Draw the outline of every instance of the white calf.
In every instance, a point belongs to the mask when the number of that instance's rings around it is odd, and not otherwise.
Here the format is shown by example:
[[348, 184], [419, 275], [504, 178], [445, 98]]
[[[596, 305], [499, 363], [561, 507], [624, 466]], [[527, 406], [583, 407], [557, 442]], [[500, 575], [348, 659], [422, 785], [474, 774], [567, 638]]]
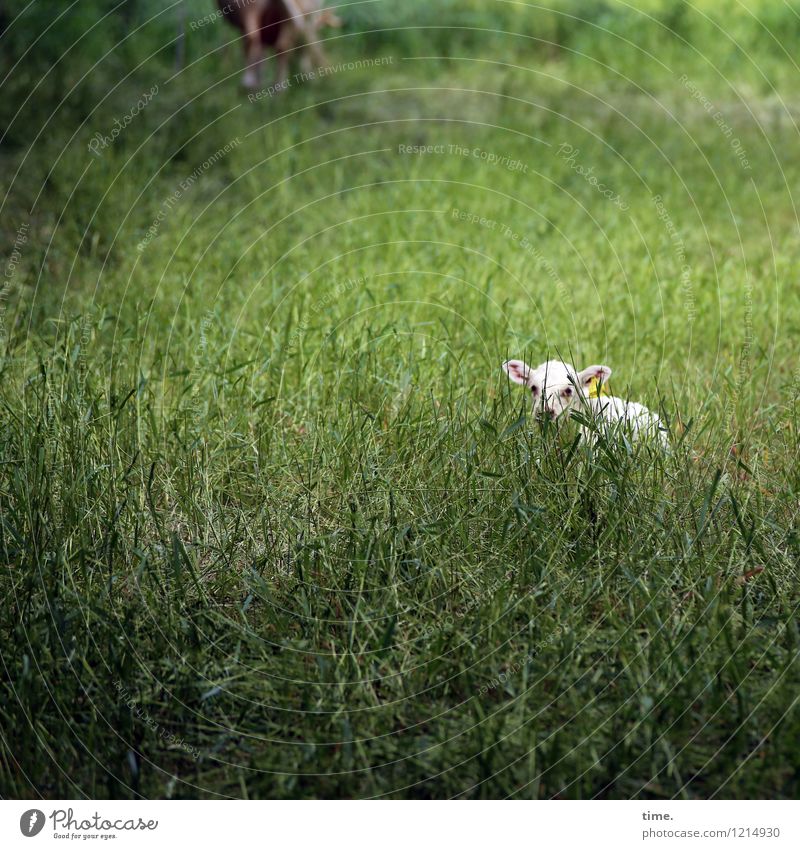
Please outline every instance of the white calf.
[[[593, 365], [579, 372], [564, 362], [552, 360], [544, 363], [533, 369], [521, 360], [508, 360], [502, 367], [513, 381], [530, 388], [535, 412], [538, 417], [556, 419], [566, 412], [582, 411], [593, 417], [598, 424], [598, 429], [608, 432], [624, 430], [634, 438], [655, 437], [666, 447], [666, 430], [661, 424], [659, 416], [640, 403], [625, 400], [602, 393], [602, 385], [611, 376], [611, 369], [603, 365]], [[593, 431], [581, 424], [581, 433], [584, 438], [592, 438]]]

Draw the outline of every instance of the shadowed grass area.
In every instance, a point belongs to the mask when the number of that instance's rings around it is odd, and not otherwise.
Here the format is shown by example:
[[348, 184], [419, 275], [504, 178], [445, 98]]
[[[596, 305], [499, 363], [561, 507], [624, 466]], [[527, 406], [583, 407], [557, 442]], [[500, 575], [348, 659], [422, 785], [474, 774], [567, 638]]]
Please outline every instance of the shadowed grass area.
[[[95, 797], [796, 797], [798, 790], [798, 581], [797, 219], [792, 190], [799, 174], [793, 68], [753, 18], [732, 17], [729, 31], [747, 35], [750, 64], [717, 74], [706, 20], [691, 8], [669, 31], [611, 3], [601, 22], [647, 35], [653, 58], [613, 37], [520, 10], [520, 33], [553, 20], [583, 42], [535, 47], [512, 35], [474, 35], [447, 59], [430, 33], [356, 37], [368, 7], [327, 48], [337, 72], [254, 102], [237, 91], [240, 61], [220, 27], [189, 40], [183, 72], [159, 53], [129, 75], [45, 82], [9, 129], [2, 167], [6, 281], [0, 305], [0, 582], [6, 602], [0, 610], [0, 791], [4, 796]], [[658, 410], [670, 429], [670, 451], [620, 442], [579, 445], [575, 423], [541, 429], [499, 368], [507, 356], [609, 364], [612, 391]], [[95, 155], [87, 145], [112, 129], [155, 84], [159, 92]]]

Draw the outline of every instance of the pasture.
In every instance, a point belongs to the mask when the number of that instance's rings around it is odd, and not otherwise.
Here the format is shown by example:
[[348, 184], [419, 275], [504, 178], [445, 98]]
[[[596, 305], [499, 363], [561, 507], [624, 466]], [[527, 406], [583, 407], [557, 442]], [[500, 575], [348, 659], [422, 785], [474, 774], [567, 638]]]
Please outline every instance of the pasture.
[[[402, 14], [383, 1], [338, 7], [345, 24], [324, 43], [332, 67], [306, 80], [294, 68], [287, 91], [243, 93], [237, 37], [206, 3], [187, 3], [177, 46], [174, 8], [143, 1], [129, 20], [108, 3], [50, 30], [40, 3], [5, 30], [2, 172], [3, 291], [0, 297], [0, 793], [5, 797], [792, 798], [800, 780], [798, 574], [800, 247], [795, 191], [800, 173], [796, 4], [606, 4], [412, 3]], [[618, 441], [579, 445], [576, 425], [540, 427], [499, 366], [509, 357], [608, 364], [613, 393], [645, 402], [670, 426], [670, 451]]]

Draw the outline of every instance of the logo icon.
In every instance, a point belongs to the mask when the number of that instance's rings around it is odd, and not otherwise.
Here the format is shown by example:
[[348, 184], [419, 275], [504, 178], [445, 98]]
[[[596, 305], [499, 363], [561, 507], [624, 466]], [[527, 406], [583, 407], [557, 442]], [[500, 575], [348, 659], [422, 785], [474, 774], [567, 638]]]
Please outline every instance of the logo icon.
[[45, 825], [45, 815], [41, 810], [35, 809], [31, 809], [22, 814], [20, 821], [20, 829], [23, 835], [30, 837], [38, 835]]

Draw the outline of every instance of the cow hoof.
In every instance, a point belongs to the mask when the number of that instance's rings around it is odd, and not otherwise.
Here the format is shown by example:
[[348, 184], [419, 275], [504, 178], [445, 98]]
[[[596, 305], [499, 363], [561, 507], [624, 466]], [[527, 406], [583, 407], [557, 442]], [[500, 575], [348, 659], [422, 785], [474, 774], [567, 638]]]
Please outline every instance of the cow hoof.
[[259, 83], [256, 75], [253, 71], [249, 71], [244, 74], [242, 81], [242, 86], [247, 89], [252, 90], [258, 88]]

